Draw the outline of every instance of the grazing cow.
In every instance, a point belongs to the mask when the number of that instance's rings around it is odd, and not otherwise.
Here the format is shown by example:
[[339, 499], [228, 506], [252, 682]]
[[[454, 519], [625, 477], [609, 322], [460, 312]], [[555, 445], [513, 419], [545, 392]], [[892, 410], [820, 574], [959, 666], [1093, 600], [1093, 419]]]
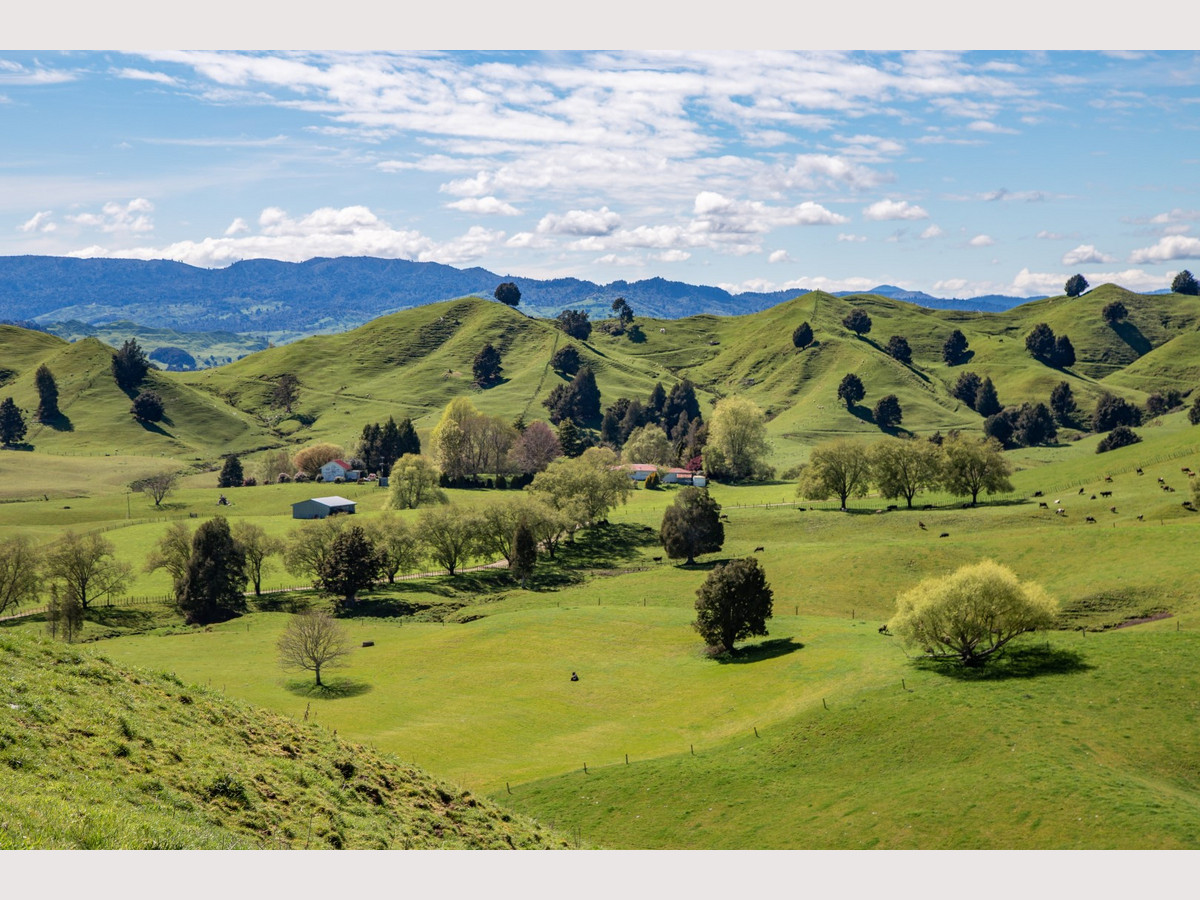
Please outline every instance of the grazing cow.
[[1039, 502], [1039, 508], [1042, 509], [1047, 509], [1049, 508], [1047, 503], [1043, 502]]
[[926, 526], [923, 522], [919, 521], [918, 522], [919, 528], [922, 530], [926, 530]]
[[753, 552], [765, 552], [765, 548], [762, 546], [757, 546]]
[[1039, 490], [1040, 491], [1035, 491], [1032, 496], [1035, 497], [1041, 497], [1043, 496], [1043, 492]]
[[897, 505], [892, 504], [887, 506], [887, 510], [890, 511], [894, 511], [898, 509]]
[[727, 521], [729, 517], [728, 516], [727, 514], [719, 514], [719, 519]]
[[1190, 467], [1182, 467], [1181, 470], [1182, 473], [1186, 473], [1190, 471]]
[[1114, 514], [1118, 513], [1117, 512], [1117, 508], [1115, 506], [1111, 506], [1113, 507], [1110, 507], [1110, 511]]
[[944, 532], [939, 535], [940, 538], [945, 538], [949, 537], [949, 533]]
[[1097, 495], [1096, 494], [1092, 494], [1090, 497], [1091, 500], [1093, 500], [1097, 499]]
[[661, 563], [664, 557], [660, 556], [655, 556], [657, 557], [653, 557], [653, 561], [657, 563]]
[[1106, 498], [1111, 497], [1113, 493], [1112, 491], [1101, 491], [1099, 496]]
[[1138, 521], [1142, 521], [1144, 520], [1144, 516], [1143, 515], [1139, 515], [1136, 517]]
[[1159, 477], [1158, 476], [1157, 481], [1159, 484], [1163, 484], [1164, 483], [1164, 479], [1161, 477]]
[[1054, 505], [1058, 506], [1061, 504], [1061, 500], [1059, 499], [1054, 500]]
[[1105, 476], [1104, 481], [1107, 483], [1112, 483], [1113, 480], [1111, 476]]
[[1067, 511], [1063, 508], [1059, 508], [1055, 510], [1057, 515], [1064, 516], [1064, 518], [1067, 514]]
[[885, 623], [878, 628], [878, 633], [886, 635], [890, 634], [888, 629], [888, 625]]
[[1197, 474], [1196, 472], [1189, 472], [1188, 475], [1189, 478], [1195, 478]]
[[1143, 469], [1140, 467], [1136, 469], [1136, 474], [1140, 476], [1144, 474]]
[[1095, 518], [1091, 516], [1087, 516], [1086, 518], [1085, 516], [1085, 522], [1090, 523], [1096, 523], [1096, 519]]
[[1077, 493], [1081, 495], [1085, 493], [1085, 490], [1082, 486]]

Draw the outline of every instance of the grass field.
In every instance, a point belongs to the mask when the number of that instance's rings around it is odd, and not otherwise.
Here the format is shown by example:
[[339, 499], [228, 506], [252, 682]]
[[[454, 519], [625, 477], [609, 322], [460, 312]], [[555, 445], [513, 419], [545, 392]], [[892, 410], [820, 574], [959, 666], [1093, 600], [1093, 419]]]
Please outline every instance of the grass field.
[[[1064, 431], [1062, 445], [1010, 451], [1014, 490], [970, 508], [942, 492], [917, 496], [916, 508], [892, 510], [876, 495], [849, 503], [799, 501], [790, 480], [710, 488], [727, 515], [725, 547], [689, 568], [663, 561], [656, 531], [675, 490], [635, 491], [630, 500], [539, 567], [530, 590], [522, 590], [500, 569], [407, 581], [371, 590], [346, 625], [355, 650], [324, 692], [277, 666], [275, 645], [293, 610], [328, 602], [312, 591], [268, 597], [243, 618], [204, 629], [186, 628], [168, 607], [153, 604], [95, 609], [82, 636], [114, 661], [296, 720], [305, 719], [480, 793], [592, 846], [637, 848], [1168, 848], [1200, 846], [1200, 758], [1196, 719], [1200, 589], [1194, 558], [1200, 515], [1183, 507], [1192, 486], [1185, 469], [1200, 471], [1200, 431], [1179, 411], [1139, 427], [1144, 442], [1099, 456], [1096, 436]], [[550, 325], [483, 301], [454, 301], [387, 317], [356, 331], [275, 348], [220, 368], [170, 377], [174, 390], [209, 410], [200, 428], [181, 422], [176, 436], [112, 447], [84, 440], [73, 457], [61, 446], [0, 454], [0, 536], [23, 532], [48, 543], [67, 529], [102, 532], [138, 571], [131, 594], [166, 594], [168, 576], [139, 570], [167, 521], [198, 523], [216, 514], [255, 521], [277, 536], [304, 525], [290, 519], [291, 502], [337, 492], [359, 502], [358, 523], [379, 515], [387, 492], [365, 485], [270, 485], [225, 491], [232, 505], [219, 508], [212, 449], [332, 438], [348, 445], [366, 421], [411, 414], [427, 430], [448, 398], [465, 391], [486, 412], [533, 418], [556, 378], [544, 361], [565, 338]], [[580, 351], [596, 363], [605, 400], [647, 394], [656, 380], [694, 379], [705, 402], [737, 391], [769, 410], [774, 464], [780, 472], [806, 458], [814, 442], [835, 435], [877, 438], [877, 427], [831, 400], [842, 372], [857, 369], [873, 391], [901, 394], [906, 426], [917, 432], [979, 427], [981, 418], [949, 396], [949, 386], [964, 367], [994, 377], [1004, 403], [1041, 398], [1066, 378], [1086, 408], [1106, 388], [1135, 400], [1193, 377], [1187, 351], [1200, 310], [1189, 298], [1163, 313], [1163, 301], [1105, 286], [1071, 302], [1061, 297], [999, 316], [930, 311], [880, 298], [811, 294], [751, 317], [642, 321], [643, 341], [597, 333]], [[907, 657], [894, 638], [878, 633], [902, 589], [987, 557], [1044, 586], [1062, 605], [1058, 629], [1020, 642], [1002, 662], [975, 677]], [[757, 555], [775, 594], [770, 634], [725, 662], [709, 658], [692, 626], [696, 590], [715, 561]], [[305, 384], [300, 430], [280, 437], [253, 421], [273, 377], [295, 370]], [[1022, 337], [1039, 320], [1070, 334], [1082, 361], [1069, 373], [1032, 363]], [[485, 392], [464, 386], [474, 348], [484, 336], [504, 347], [506, 382]], [[182, 471], [181, 488], [160, 507], [125, 489], [130, 481], [166, 467]], [[954, 326], [967, 332], [975, 357], [953, 370], [940, 361], [940, 345]], [[43, 335], [23, 341], [15, 390], [38, 358], [68, 352]], [[852, 304], [866, 307], [876, 324], [865, 340], [846, 333], [839, 321]], [[1098, 308], [1115, 297], [1130, 307], [1132, 331], [1104, 326]], [[899, 332], [914, 346], [914, 366], [903, 366], [878, 349]], [[45, 626], [37, 616], [0, 625], [0, 637], [41, 637]], [[811, 320], [819, 343], [801, 353], [790, 347], [791, 328]], [[450, 491], [455, 504], [486, 505], [507, 495], [493, 491]], [[265, 587], [297, 582], [275, 562]]]

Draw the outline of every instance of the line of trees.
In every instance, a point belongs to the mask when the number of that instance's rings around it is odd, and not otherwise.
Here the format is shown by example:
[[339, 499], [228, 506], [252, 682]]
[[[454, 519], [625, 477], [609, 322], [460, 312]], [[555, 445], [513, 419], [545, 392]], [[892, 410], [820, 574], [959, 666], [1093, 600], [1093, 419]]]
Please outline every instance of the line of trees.
[[953, 432], [939, 444], [927, 439], [884, 438], [871, 445], [848, 439], [825, 442], [814, 447], [808, 462], [799, 468], [797, 496], [812, 500], [825, 500], [835, 495], [844, 511], [849, 497], [863, 497], [873, 485], [887, 499], [904, 499], [910, 509], [918, 492], [940, 488], [957, 496], [968, 497], [976, 504], [980, 493], [992, 494], [1011, 491], [1011, 466], [1004, 457], [999, 442], [987, 437], [980, 438]]

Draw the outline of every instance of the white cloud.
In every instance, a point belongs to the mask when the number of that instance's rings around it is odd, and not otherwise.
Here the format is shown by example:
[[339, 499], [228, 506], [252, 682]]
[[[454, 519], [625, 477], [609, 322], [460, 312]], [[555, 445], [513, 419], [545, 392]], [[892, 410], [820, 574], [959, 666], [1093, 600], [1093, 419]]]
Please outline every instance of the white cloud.
[[768, 258], [768, 264], [785, 263], [790, 263], [794, 261], [787, 250], [781, 249], [771, 252]]
[[875, 221], [900, 220], [911, 220], [928, 218], [929, 214], [920, 206], [911, 204], [907, 201], [897, 201], [889, 199], [885, 199], [870, 205], [863, 210], [864, 219]]
[[968, 130], [976, 132], [991, 134], [1020, 134], [1017, 130], [997, 125], [993, 122], [984, 120], [976, 120], [967, 125]]
[[536, 227], [537, 233], [548, 234], [561, 234], [579, 236], [606, 235], [610, 234], [620, 227], [622, 219], [620, 215], [605, 206], [598, 210], [571, 210], [562, 215], [548, 214], [541, 219]]
[[607, 254], [592, 260], [597, 264], [625, 267], [640, 267], [645, 265], [645, 260], [639, 256], [622, 256], [615, 254]]
[[53, 212], [48, 210], [38, 212], [28, 220], [21, 225], [17, 227], [17, 230], [27, 233], [36, 232], [46, 233], [54, 231], [57, 227], [55, 223], [50, 220]]
[[1200, 258], [1200, 238], [1189, 237], [1182, 235], [1168, 235], [1159, 240], [1156, 244], [1149, 247], [1137, 249], [1131, 253], [1130, 261], [1135, 264], [1171, 261], [1171, 260]]
[[953, 295], [967, 287], [970, 283], [965, 279], [957, 278], [935, 281], [931, 289], [940, 293], [947, 292]]
[[737, 201], [712, 191], [701, 191], [695, 198], [693, 208], [696, 225], [708, 231], [743, 234], [762, 233], [781, 226], [842, 224], [850, 220], [846, 217], [836, 213], [812, 201], [806, 201], [794, 207], [773, 207], [758, 201]]
[[249, 231], [249, 226], [244, 218], [236, 217], [224, 232], [224, 236], [231, 236]]
[[836, 239], [840, 242], [863, 242], [867, 241], [867, 236], [851, 233], [839, 233]]
[[67, 220], [82, 227], [99, 228], [102, 232], [111, 234], [130, 233], [147, 233], [154, 229], [153, 221], [149, 214], [153, 211], [154, 207], [150, 201], [144, 198], [136, 198], [123, 205], [114, 201], [106, 202], [99, 213], [83, 213], [66, 216]]
[[203, 267], [221, 267], [242, 259], [261, 258], [301, 261], [315, 257], [368, 256], [459, 264], [477, 259], [504, 241], [505, 233], [474, 226], [461, 236], [439, 243], [417, 231], [394, 229], [363, 205], [340, 208], [324, 207], [297, 218], [278, 207], [267, 207], [258, 218], [258, 232], [180, 241], [162, 246], [140, 246], [120, 248], [93, 246], [67, 254], [76, 257], [109, 257], [151, 259], [174, 259]]
[[1062, 258], [1062, 264], [1066, 266], [1076, 266], [1084, 264], [1102, 264], [1116, 262], [1115, 258], [1098, 250], [1094, 245], [1080, 245], [1066, 253]]
[[164, 73], [131, 68], [122, 68], [112, 72], [118, 78], [149, 81], [173, 86], [179, 83], [175, 78]]
[[678, 250], [669, 250], [653, 255], [654, 259], [664, 262], [669, 263], [683, 262], [691, 258], [692, 254], [686, 251]]
[[492, 195], [482, 197], [468, 197], [446, 204], [450, 208], [475, 215], [504, 215], [508, 216], [519, 215], [520, 211], [508, 203], [500, 200]]
[[1180, 208], [1176, 208], [1169, 211], [1155, 215], [1144, 221], [1150, 224], [1156, 224], [1160, 225], [1173, 224], [1181, 222], [1194, 221], [1200, 218], [1200, 211], [1196, 210], [1185, 210]]
[[[1065, 273], [1035, 273], [1024, 267], [1013, 280], [1012, 284], [1002, 292], [1024, 296], [1043, 295], [1056, 295], [1064, 292], [1066, 280], [1070, 276]], [[1153, 290], [1167, 286], [1163, 276], [1145, 272], [1141, 269], [1130, 269], [1118, 272], [1084, 273], [1091, 287], [1095, 287], [1105, 283], [1113, 283], [1135, 291]]]
[[937, 224], [930, 224], [920, 235], [920, 239], [933, 239], [943, 236], [944, 232]]
[[993, 238], [986, 234], [980, 234], [975, 236], [968, 241], [968, 244], [973, 247], [983, 247], [992, 246], [995, 242]]
[[1045, 230], [1041, 230], [1034, 236], [1038, 239], [1053, 240], [1067, 239], [1070, 235]]

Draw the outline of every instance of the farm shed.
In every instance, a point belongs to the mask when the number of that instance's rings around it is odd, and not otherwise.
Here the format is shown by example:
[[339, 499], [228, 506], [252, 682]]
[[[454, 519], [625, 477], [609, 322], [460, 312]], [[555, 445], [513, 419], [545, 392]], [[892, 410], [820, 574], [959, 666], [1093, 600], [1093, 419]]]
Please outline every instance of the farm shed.
[[333, 496], [300, 501], [293, 504], [293, 519], [322, 519], [332, 514], [354, 514], [356, 510], [356, 502], [337, 496]]

